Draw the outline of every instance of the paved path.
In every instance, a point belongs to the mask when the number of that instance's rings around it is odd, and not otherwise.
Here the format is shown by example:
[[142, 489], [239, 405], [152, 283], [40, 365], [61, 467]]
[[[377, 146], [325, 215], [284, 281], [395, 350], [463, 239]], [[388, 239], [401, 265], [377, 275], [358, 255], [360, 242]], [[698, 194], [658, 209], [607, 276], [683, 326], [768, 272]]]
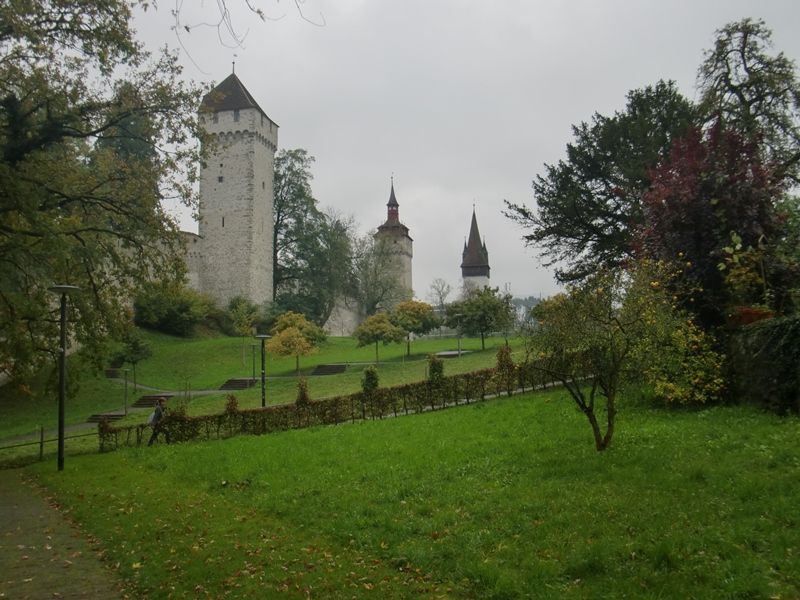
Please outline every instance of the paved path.
[[24, 478], [24, 473], [19, 470], [0, 470], [0, 599], [35, 600], [61, 598], [120, 599], [119, 580], [95, 554], [89, 543], [41, 493], [37, 486]]

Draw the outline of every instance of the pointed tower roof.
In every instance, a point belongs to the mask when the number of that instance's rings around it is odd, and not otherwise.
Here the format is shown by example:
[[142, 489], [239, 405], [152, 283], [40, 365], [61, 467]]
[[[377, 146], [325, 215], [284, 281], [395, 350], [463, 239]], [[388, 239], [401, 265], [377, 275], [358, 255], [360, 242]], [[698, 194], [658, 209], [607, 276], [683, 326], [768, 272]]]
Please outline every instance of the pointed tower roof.
[[393, 185], [393, 177], [391, 180], [391, 185], [390, 198], [387, 204], [387, 206], [392, 207], [394, 206], [399, 207], [399, 205], [396, 199], [395, 193]]
[[232, 73], [205, 96], [202, 101], [203, 105], [211, 109], [215, 112], [236, 110], [254, 108], [260, 111], [265, 116], [267, 116], [255, 100], [236, 75]]
[[393, 177], [391, 181], [390, 197], [387, 203], [387, 218], [386, 222], [378, 227], [378, 235], [384, 235], [405, 236], [410, 238], [408, 228], [399, 221], [399, 204], [397, 201], [393, 185]]
[[485, 245], [481, 240], [475, 210], [473, 207], [473, 212], [469, 236], [463, 250], [461, 267], [462, 271], [462, 277], [479, 276], [484, 276], [488, 277], [490, 269], [489, 265], [488, 252]]

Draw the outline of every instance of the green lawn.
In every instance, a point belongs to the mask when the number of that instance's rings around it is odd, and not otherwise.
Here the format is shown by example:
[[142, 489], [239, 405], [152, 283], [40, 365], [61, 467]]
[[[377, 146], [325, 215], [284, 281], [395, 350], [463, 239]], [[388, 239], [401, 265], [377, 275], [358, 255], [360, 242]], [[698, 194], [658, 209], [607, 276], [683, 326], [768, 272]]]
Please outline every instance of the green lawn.
[[53, 460], [32, 467], [41, 482], [116, 568], [130, 597], [166, 598], [271, 597], [356, 598], [794, 598], [800, 597], [800, 420], [782, 419], [743, 407], [718, 407], [698, 411], [654, 409], [622, 400], [615, 443], [606, 453], [596, 453], [587, 421], [563, 393], [551, 391], [407, 417], [203, 443], [128, 449], [105, 455], [69, 456], [65, 473], [56, 472]]
[[[219, 337], [206, 339], [188, 340], [142, 330], [143, 338], [153, 351], [153, 356], [137, 365], [136, 378], [139, 384], [167, 391], [183, 390], [187, 381], [191, 390], [217, 389], [230, 378], [252, 376], [251, 340], [246, 338], [244, 366], [242, 362], [242, 342], [240, 338]], [[9, 387], [0, 387], [0, 439], [39, 432], [40, 428], [51, 430], [57, 428], [57, 393], [53, 384], [54, 368], [44, 370], [32, 385], [30, 394], [11, 391]], [[375, 348], [357, 348], [353, 338], [330, 338], [321, 347], [319, 353], [301, 359], [301, 372], [308, 376], [319, 363], [353, 363], [344, 374], [310, 379], [308, 385], [313, 399], [357, 391], [365, 364], [374, 361]], [[69, 356], [66, 425], [82, 423], [92, 414], [122, 408], [125, 400], [124, 383], [107, 380], [104, 376], [90, 373], [80, 364], [79, 356]], [[423, 379], [426, 375], [426, 358], [429, 353], [456, 349], [456, 340], [451, 338], [411, 342], [412, 357], [406, 357], [404, 344], [379, 347], [381, 385], [388, 386]], [[267, 358], [267, 404], [291, 403], [296, 397], [295, 360]], [[446, 360], [446, 374], [466, 372], [494, 366], [496, 350], [505, 342], [500, 337], [486, 340], [486, 350], [480, 351], [480, 339], [462, 339], [462, 347], [469, 351], [459, 359]], [[215, 395], [194, 397], [189, 407], [189, 414], [204, 414], [222, 412], [225, 400], [225, 392]], [[261, 405], [261, 389], [257, 387], [237, 394], [240, 408], [253, 408]], [[130, 405], [142, 394], [154, 393], [148, 390], [134, 390], [132, 370], [129, 374], [128, 397]], [[146, 412], [133, 413], [121, 424], [142, 422], [148, 417]], [[260, 345], [256, 350], [256, 373], [260, 375]], [[519, 347], [520, 340], [511, 340], [512, 345]], [[78, 383], [78, 391], [73, 391], [73, 383]]]

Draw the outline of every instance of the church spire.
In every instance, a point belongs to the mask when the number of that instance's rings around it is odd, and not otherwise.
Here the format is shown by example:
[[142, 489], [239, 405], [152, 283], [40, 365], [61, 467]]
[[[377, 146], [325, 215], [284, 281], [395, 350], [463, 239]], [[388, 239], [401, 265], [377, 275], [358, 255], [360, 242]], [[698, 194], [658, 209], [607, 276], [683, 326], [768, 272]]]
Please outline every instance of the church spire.
[[490, 270], [488, 254], [485, 242], [481, 238], [478, 226], [475, 209], [473, 206], [473, 211], [469, 236], [464, 248], [462, 255], [462, 262], [461, 266], [463, 278], [486, 278], [488, 281]]

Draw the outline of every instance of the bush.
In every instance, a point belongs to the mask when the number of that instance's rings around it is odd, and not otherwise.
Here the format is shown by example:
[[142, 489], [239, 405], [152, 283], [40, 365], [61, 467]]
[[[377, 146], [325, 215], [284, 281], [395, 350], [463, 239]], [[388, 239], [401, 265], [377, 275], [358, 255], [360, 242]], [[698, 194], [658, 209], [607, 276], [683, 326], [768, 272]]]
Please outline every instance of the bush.
[[379, 389], [379, 376], [378, 371], [375, 366], [371, 365], [366, 367], [361, 381], [362, 391], [367, 395], [373, 394]]
[[134, 306], [135, 312], [135, 323], [140, 326], [159, 331], [168, 334], [183, 337], [189, 337], [193, 335], [195, 326], [203, 321], [215, 308], [214, 300], [208, 296], [200, 294], [190, 288], [182, 287], [161, 287], [147, 291], [137, 298]]

